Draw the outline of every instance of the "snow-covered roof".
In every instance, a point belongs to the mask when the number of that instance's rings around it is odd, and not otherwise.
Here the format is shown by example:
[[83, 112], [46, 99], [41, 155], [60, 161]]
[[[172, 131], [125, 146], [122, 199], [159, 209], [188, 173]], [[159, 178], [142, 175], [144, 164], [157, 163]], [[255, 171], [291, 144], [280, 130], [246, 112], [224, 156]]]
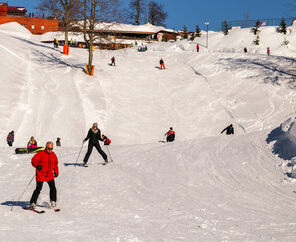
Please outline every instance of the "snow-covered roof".
[[[176, 32], [176, 31], [169, 29], [164, 28], [166, 27], [160, 26], [155, 26], [151, 24], [137, 25], [126, 24], [122, 24], [114, 22], [110, 23], [98, 23], [95, 27], [96, 30], [103, 30], [109, 32], [120, 32], [139, 33], [152, 33], [150, 34], [156, 33], [160, 31], [172, 32]], [[77, 24], [81, 24], [81, 21], [80, 23]]]

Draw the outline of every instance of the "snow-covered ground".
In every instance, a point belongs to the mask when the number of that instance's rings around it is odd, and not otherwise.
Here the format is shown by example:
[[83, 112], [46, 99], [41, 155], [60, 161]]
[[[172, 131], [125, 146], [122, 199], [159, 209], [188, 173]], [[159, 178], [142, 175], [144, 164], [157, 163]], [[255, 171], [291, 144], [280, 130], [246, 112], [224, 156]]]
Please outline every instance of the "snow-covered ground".
[[[276, 32], [274, 27], [262, 28], [259, 47], [252, 45], [253, 37], [249, 29], [231, 31], [227, 37], [220, 33], [210, 33], [209, 49], [204, 48], [206, 36], [196, 38], [194, 42], [185, 40], [171, 43], [155, 43], [148, 46], [148, 52], [140, 53], [134, 48], [116, 51], [94, 51], [95, 77], [84, 75], [83, 68], [87, 61], [87, 51], [83, 49], [70, 49], [70, 56], [65, 56], [48, 44], [42, 44], [39, 36], [33, 36], [17, 24], [0, 25], [0, 96], [0, 178], [1, 206], [0, 241], [114, 241], [118, 242], [191, 241], [296, 241], [295, 207], [296, 197], [294, 183], [296, 175], [293, 168], [296, 162], [295, 95], [295, 28], [291, 28], [287, 37], [290, 42], [288, 47], [280, 45], [284, 36]], [[55, 151], [59, 159], [60, 175], [56, 180], [60, 213], [56, 213], [46, 208], [49, 202], [47, 185], [45, 184], [38, 200], [39, 208], [45, 207], [46, 213], [41, 215], [22, 210], [19, 206], [27, 203], [34, 189], [34, 181], [28, 188], [17, 205], [16, 202], [35, 173], [29, 161], [33, 155], [14, 155], [14, 148], [25, 146], [32, 134], [41, 146], [47, 141], [62, 137], [62, 147], [57, 147]], [[94, 149], [88, 168], [74, 167], [83, 140], [93, 122], [98, 122], [100, 130], [113, 140], [110, 149], [114, 163], [102, 167], [102, 159]], [[171, 125], [176, 131], [176, 142], [168, 144], [159, 142]], [[6, 146], [6, 136], [13, 129], [16, 135], [13, 149]], [[219, 133], [230, 123], [234, 124], [235, 136], [226, 136]], [[167, 70], [158, 70], [160, 57], [164, 59]], [[116, 68], [108, 65], [113, 55], [116, 59]], [[199, 54], [195, 52], [196, 41], [202, 46]], [[86, 151], [86, 144], [79, 158], [80, 163]], [[266, 55], [266, 46], [271, 48], [271, 56]], [[242, 50], [245, 46], [250, 50], [246, 55]]]

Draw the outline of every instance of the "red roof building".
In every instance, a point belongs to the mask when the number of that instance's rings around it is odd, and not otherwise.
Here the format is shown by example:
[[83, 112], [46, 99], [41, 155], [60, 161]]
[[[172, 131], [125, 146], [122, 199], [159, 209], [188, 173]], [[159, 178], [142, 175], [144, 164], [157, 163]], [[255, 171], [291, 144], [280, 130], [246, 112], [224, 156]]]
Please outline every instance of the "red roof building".
[[9, 7], [7, 3], [0, 3], [0, 24], [3, 24], [11, 22], [16, 22], [25, 27], [33, 34], [41, 34], [52, 31], [58, 31], [58, 28], [59, 24], [58, 20], [51, 20], [43, 18], [36, 18], [26, 17], [26, 12], [27, 12], [26, 8], [22, 7], [18, 7], [10, 6]]

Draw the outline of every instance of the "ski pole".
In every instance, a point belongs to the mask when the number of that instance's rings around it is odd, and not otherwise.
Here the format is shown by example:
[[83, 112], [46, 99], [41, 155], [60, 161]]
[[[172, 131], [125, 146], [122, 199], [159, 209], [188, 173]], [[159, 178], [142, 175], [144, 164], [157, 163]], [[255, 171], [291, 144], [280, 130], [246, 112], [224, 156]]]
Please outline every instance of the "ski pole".
[[84, 142], [83, 142], [80, 150], [76, 161], [75, 163], [75, 167], [76, 166], [81, 152], [84, 144]]
[[110, 152], [108, 146], [106, 146], [108, 152], [111, 159], [111, 162], [113, 162], [113, 160]]
[[[18, 205], [19, 203], [19, 202], [23, 195], [26, 191], [28, 187], [36, 176], [36, 174], [35, 174], [30, 181], [23, 192], [19, 198], [17, 202]], [[15, 205], [12, 205], [11, 210], [12, 211], [14, 206]]]

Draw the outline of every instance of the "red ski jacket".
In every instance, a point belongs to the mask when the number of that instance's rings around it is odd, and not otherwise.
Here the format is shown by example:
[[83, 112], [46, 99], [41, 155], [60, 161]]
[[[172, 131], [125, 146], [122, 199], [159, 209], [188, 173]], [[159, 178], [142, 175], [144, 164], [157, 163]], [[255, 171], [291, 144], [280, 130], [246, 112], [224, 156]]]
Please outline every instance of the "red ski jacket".
[[107, 137], [105, 135], [104, 140], [104, 145], [109, 145], [111, 142], [111, 140]]
[[171, 130], [169, 130], [167, 135], [169, 136], [171, 134], [175, 134], [175, 131]]
[[37, 168], [38, 164], [42, 166], [41, 170], [36, 169], [36, 181], [42, 181], [47, 182], [51, 180], [54, 180], [54, 176], [53, 174], [54, 172], [57, 176], [59, 173], [58, 164], [58, 160], [56, 154], [53, 152], [49, 153], [44, 150], [45, 151], [41, 151], [34, 155], [31, 162], [33, 167]]

